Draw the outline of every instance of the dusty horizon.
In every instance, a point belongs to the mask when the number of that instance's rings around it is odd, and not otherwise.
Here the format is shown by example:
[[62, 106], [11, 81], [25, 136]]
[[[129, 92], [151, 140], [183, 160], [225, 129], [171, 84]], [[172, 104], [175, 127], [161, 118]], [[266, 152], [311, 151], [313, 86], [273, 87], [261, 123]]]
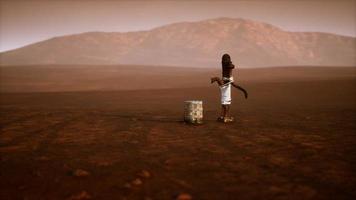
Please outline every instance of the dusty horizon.
[[73, 2], [67, 1], [53, 2], [41, 0], [25, 1], [3, 1], [1, 2], [0, 41], [0, 53], [54, 37], [85, 32], [126, 32], [148, 30], [161, 26], [178, 22], [189, 21], [198, 21], [221, 17], [250, 19], [271, 24], [287, 31], [323, 32], [356, 37], [355, 0], [335, 1], [278, 1], [221, 1], [150, 1], [146, 2], [140, 1], [79, 1]]

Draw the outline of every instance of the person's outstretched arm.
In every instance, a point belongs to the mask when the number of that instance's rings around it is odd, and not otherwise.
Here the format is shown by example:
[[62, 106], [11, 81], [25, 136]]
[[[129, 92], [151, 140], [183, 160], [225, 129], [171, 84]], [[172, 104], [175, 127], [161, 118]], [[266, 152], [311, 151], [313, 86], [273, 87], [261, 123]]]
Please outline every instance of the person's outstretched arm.
[[211, 79], [211, 83], [217, 82], [219, 86], [221, 86], [225, 83], [218, 77], [212, 77]]
[[233, 82], [231, 84], [236, 88], [243, 92], [246, 99], [248, 98], [248, 94], [246, 90]]

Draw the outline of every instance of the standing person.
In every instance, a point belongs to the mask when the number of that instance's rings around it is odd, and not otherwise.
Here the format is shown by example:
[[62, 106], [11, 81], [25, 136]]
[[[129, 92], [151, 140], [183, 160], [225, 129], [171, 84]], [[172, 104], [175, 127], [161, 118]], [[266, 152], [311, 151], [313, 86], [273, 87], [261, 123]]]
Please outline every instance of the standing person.
[[230, 55], [226, 54], [225, 53], [222, 57], [222, 80], [218, 77], [212, 77], [211, 79], [211, 83], [217, 82], [220, 88], [222, 109], [221, 115], [218, 119], [218, 121], [221, 121], [225, 123], [230, 122], [234, 120], [230, 115], [229, 110], [230, 112], [231, 96], [231, 85], [240, 90], [244, 93], [246, 100], [248, 96], [248, 95], [247, 91], [241, 87], [234, 83], [234, 80], [232, 75], [232, 71], [235, 67], [232, 63]]

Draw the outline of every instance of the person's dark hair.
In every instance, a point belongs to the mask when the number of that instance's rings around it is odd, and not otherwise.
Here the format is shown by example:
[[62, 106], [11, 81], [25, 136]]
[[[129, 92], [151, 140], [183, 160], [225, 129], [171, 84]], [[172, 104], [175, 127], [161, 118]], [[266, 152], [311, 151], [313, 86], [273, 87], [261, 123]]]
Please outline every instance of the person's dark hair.
[[230, 55], [229, 54], [225, 54], [222, 56], [222, 60], [221, 63], [222, 61], [222, 66], [225, 67], [233, 67], [233, 66]]

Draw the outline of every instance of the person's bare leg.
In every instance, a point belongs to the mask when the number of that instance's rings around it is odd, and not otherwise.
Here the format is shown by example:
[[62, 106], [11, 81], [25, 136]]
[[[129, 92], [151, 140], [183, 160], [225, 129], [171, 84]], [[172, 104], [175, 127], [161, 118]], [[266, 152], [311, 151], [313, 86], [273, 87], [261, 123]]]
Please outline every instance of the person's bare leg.
[[222, 105], [222, 109], [221, 112], [222, 110], [220, 117], [222, 120], [223, 120], [226, 114], [226, 106], [224, 105]]
[[230, 105], [225, 105], [224, 104], [225, 108], [224, 118], [229, 118], [230, 113], [229, 115], [230, 108]]
[[229, 105], [222, 105], [222, 115], [223, 119], [227, 118], [229, 114]]
[[230, 105], [224, 105], [225, 109], [225, 114], [223, 120], [224, 124], [225, 123], [233, 122], [234, 120], [234, 118], [230, 116]]

